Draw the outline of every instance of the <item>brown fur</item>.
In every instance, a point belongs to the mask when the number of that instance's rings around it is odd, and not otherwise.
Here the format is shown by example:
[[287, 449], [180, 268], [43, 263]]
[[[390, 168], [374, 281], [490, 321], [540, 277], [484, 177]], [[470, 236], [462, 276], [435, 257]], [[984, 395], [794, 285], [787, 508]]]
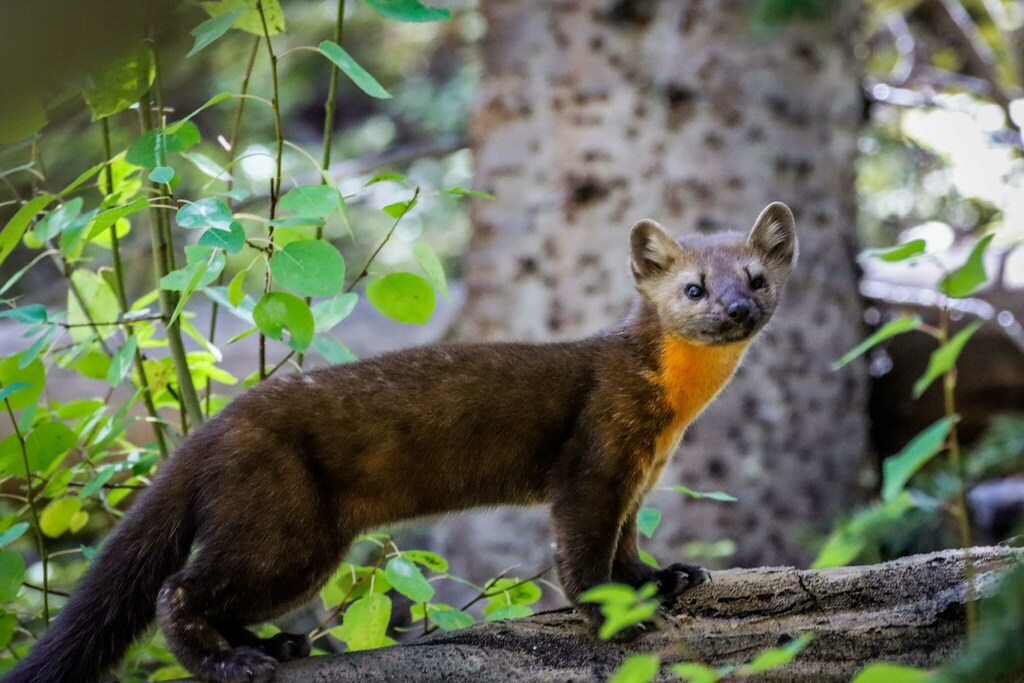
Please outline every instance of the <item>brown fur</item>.
[[[91, 681], [121, 653], [64, 666], [61, 651], [95, 618], [89, 611], [118, 615], [123, 600], [138, 599], [155, 611], [173, 652], [188, 670], [209, 681], [268, 681], [277, 662], [309, 651], [300, 637], [280, 636], [270, 642], [256, 640], [243, 627], [269, 619], [309, 598], [329, 578], [356, 533], [398, 521], [483, 506], [545, 503], [551, 505], [559, 572], [568, 597], [574, 601], [588, 588], [612, 580], [639, 585], [652, 580], [666, 597], [703, 578], [702, 569], [678, 564], [658, 571], [639, 560], [635, 532], [637, 511], [685, 429], [730, 378], [750, 340], [770, 318], [797, 254], [791, 213], [782, 204], [772, 204], [761, 215], [751, 233], [690, 238], [679, 244], [651, 220], [638, 223], [631, 236], [631, 263], [642, 298], [628, 321], [616, 329], [584, 340], [554, 344], [473, 344], [418, 348], [266, 382], [242, 395], [183, 444], [107, 545], [68, 607], [31, 655], [6, 681]], [[123, 575], [170, 543], [179, 549], [164, 562], [178, 565], [138, 586]], [[194, 540], [198, 549], [186, 564], [180, 550]], [[685, 294], [694, 283], [705, 291], [697, 300]], [[759, 275], [766, 279], [763, 288], [750, 286]]]

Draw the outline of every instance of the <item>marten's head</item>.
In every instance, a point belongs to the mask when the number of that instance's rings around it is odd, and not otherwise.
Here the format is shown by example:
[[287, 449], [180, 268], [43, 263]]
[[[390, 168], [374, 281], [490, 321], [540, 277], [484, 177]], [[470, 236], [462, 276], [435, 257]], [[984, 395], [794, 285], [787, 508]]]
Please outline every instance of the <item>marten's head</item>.
[[764, 208], [748, 235], [732, 232], [710, 235], [690, 235], [678, 241], [654, 220], [644, 219], [633, 227], [630, 238], [630, 260], [637, 288], [642, 296], [653, 305], [665, 330], [701, 345], [726, 344], [747, 340], [763, 328], [775, 310], [781, 293], [795, 265], [798, 249], [793, 214], [785, 204], [776, 201]]

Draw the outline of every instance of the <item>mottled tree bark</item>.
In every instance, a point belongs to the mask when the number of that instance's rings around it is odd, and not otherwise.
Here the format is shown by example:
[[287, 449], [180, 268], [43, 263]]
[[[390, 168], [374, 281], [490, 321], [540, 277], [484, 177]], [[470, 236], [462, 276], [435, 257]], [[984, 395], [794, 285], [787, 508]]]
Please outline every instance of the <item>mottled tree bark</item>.
[[[966, 592], [962, 551], [948, 551], [911, 557], [881, 565], [803, 572], [784, 567], [712, 572], [711, 581], [686, 593], [667, 609], [668, 628], [645, 635], [630, 644], [600, 642], [589, 635], [581, 619], [569, 609], [437, 635], [384, 650], [314, 658], [283, 665], [275, 681], [281, 683], [344, 681], [591, 681], [604, 680], [630, 653], [660, 653], [664, 662], [695, 661], [712, 666], [747, 663], [760, 652], [810, 631], [815, 637], [792, 664], [745, 680], [787, 683], [845, 683], [868, 662], [879, 660], [936, 668], [957, 650], [965, 631], [963, 608]], [[977, 597], [990, 596], [1004, 571], [1023, 558], [1020, 550], [1005, 548], [974, 548], [972, 554]], [[675, 680], [664, 667], [660, 679]]]
[[[634, 290], [626, 260], [627, 233], [636, 220], [651, 216], [678, 233], [748, 230], [759, 210], [772, 199], [788, 202], [797, 217], [802, 256], [776, 318], [751, 350], [732, 385], [690, 430], [661, 484], [727, 491], [741, 499], [734, 505], [687, 501], [677, 494], [658, 493], [651, 500], [664, 511], [664, 523], [649, 548], [661, 561], [677, 561], [685, 541], [734, 539], [739, 552], [726, 562], [742, 565], [807, 562], [807, 532], [827, 528], [834, 514], [850, 504], [866, 439], [866, 376], [859, 365], [834, 373], [829, 364], [859, 339], [861, 314], [853, 256], [855, 228], [854, 162], [862, 112], [858, 65], [852, 54], [860, 3], [846, 3], [825, 21], [799, 21], [770, 30], [753, 28], [744, 3], [736, 0], [570, 1], [491, 0], [481, 4], [489, 25], [482, 49], [485, 68], [471, 131], [479, 186], [498, 198], [475, 203], [467, 269], [468, 297], [460, 328], [461, 338], [548, 340], [588, 335], [612, 323], [625, 312]], [[443, 527], [444, 552], [455, 561], [455, 570], [479, 579], [520, 563], [523, 575], [549, 562], [550, 547], [541, 512], [508, 511], [451, 522]]]

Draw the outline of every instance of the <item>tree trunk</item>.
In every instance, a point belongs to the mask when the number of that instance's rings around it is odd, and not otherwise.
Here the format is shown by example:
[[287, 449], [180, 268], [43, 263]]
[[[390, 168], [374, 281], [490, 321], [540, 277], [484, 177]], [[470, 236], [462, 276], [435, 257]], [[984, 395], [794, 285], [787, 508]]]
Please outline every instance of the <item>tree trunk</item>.
[[[695, 661], [711, 666], [747, 663], [760, 652], [810, 631], [815, 636], [792, 664], [744, 680], [817, 683], [846, 682], [869, 661], [882, 660], [935, 668], [955, 652], [965, 631], [963, 608], [966, 593], [963, 554], [960, 550], [910, 557], [880, 565], [811, 571], [780, 567], [712, 572], [711, 581], [684, 594], [666, 610], [669, 628], [650, 633], [629, 644], [602, 642], [592, 637], [571, 608], [523, 619], [482, 625], [434, 636], [384, 650], [312, 658], [282, 666], [274, 683], [306, 683], [312, 681], [542, 681], [603, 681], [630, 653], [660, 653], [664, 662]], [[972, 548], [976, 596], [991, 596], [1000, 575], [1024, 557], [1020, 549]], [[667, 667], [662, 669], [664, 680], [680, 680], [667, 676]]]
[[[829, 364], [856, 343], [861, 333], [861, 304], [856, 286], [854, 161], [862, 111], [858, 64], [851, 53], [860, 3], [843, 3], [829, 18], [768, 29], [753, 28], [745, 2], [734, 0], [559, 2], [492, 0], [481, 4], [489, 25], [482, 49], [485, 66], [472, 129], [477, 184], [498, 199], [476, 202], [466, 274], [468, 293], [459, 333], [462, 338], [544, 340], [570, 338], [596, 332], [622, 316], [634, 291], [627, 262], [627, 234], [634, 221], [651, 216], [678, 233], [749, 229], [759, 210], [772, 199], [788, 202], [796, 214], [801, 248], [800, 262], [775, 319], [751, 350], [732, 384], [687, 435], [661, 484], [730, 492], [741, 500], [732, 506], [686, 501], [677, 493], [657, 493], [650, 502], [665, 511], [662, 527], [648, 549], [663, 562], [676, 560], [685, 541], [735, 540], [739, 552], [727, 562], [741, 566], [781, 563], [806, 564], [808, 531], [826, 529], [835, 513], [849, 506], [866, 440], [866, 375], [859, 364], [834, 373]], [[543, 512], [508, 511], [443, 524], [442, 547], [457, 572], [479, 580], [515, 565], [523, 576], [551, 561]]]

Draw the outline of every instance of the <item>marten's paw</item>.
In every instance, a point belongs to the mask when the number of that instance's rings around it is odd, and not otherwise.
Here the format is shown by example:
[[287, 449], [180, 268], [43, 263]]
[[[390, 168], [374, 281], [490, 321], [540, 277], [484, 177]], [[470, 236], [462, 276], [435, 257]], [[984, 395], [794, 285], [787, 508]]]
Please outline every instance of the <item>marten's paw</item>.
[[654, 580], [658, 587], [658, 596], [665, 598], [673, 598], [687, 589], [705, 582], [709, 577], [708, 571], [704, 568], [699, 566], [680, 563], [675, 563], [654, 573]]
[[285, 662], [305, 657], [309, 655], [311, 647], [308, 638], [301, 634], [279, 633], [269, 638], [262, 639], [259, 649], [279, 662]]
[[226, 652], [216, 665], [214, 675], [210, 678], [217, 683], [271, 683], [275, 676], [277, 661], [268, 655], [255, 648], [249, 647], [236, 647]]

